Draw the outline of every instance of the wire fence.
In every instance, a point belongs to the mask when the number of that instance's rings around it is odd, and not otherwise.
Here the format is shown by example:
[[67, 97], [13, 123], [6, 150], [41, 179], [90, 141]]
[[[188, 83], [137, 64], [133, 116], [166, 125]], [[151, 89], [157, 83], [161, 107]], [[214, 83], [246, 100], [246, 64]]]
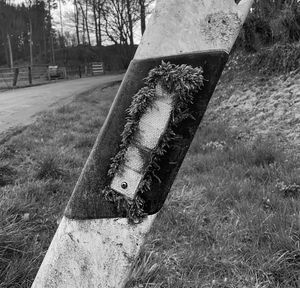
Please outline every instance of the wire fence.
[[[104, 74], [104, 65], [102, 62], [98, 62], [95, 66], [95, 62], [85, 65], [75, 66], [59, 67], [55, 65], [50, 66], [48, 65], [40, 65], [28, 66], [9, 68], [0, 68], [0, 89], [8, 89], [16, 87], [24, 87], [28, 86], [41, 84], [49, 82], [52, 80], [61, 79], [69, 79], [85, 77], [94, 76]], [[99, 67], [102, 67], [100, 71], [99, 72]]]

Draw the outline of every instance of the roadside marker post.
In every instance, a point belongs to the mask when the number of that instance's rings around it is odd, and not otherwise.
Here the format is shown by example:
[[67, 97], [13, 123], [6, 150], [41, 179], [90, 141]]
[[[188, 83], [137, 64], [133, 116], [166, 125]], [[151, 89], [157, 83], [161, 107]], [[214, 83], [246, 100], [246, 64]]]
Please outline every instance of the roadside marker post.
[[34, 288], [121, 288], [125, 286], [144, 239], [165, 200], [204, 113], [225, 65], [230, 51], [253, 3], [253, 0], [243, 0], [236, 4], [234, 0], [158, 0], [155, 8], [141, 42], [123, 80], [109, 113], [76, 185], [59, 226], [32, 286]]

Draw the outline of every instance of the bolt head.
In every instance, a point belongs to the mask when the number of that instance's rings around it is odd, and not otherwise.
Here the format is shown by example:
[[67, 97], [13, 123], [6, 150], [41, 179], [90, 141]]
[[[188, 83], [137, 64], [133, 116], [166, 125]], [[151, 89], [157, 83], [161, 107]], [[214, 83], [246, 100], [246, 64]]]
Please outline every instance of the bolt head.
[[128, 185], [128, 183], [126, 182], [122, 182], [121, 185], [122, 189], [127, 189]]

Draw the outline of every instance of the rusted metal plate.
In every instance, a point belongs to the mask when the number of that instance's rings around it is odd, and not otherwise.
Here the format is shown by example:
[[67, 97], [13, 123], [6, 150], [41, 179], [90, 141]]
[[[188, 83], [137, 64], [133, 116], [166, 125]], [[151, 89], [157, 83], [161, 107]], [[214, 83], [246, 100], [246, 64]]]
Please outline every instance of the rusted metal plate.
[[115, 175], [112, 181], [111, 186], [112, 189], [132, 199], [133, 199], [136, 193], [136, 191], [141, 180], [143, 175], [137, 172], [129, 167], [125, 166], [121, 167], [122, 172]]

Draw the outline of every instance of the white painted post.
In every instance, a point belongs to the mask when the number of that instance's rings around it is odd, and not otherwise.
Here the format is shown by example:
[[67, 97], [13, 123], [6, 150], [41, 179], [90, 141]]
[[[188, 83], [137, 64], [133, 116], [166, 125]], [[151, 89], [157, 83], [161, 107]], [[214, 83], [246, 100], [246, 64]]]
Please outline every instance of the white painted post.
[[[201, 96], [201, 110], [197, 122], [192, 129], [196, 129], [201, 119], [233, 45], [254, 0], [243, 0], [238, 5], [232, 0], [158, 0], [157, 4], [139, 47], [123, 81], [113, 105], [75, 188], [63, 218], [55, 235], [33, 284], [32, 288], [123, 288], [129, 278], [131, 270], [144, 239], [161, 207], [178, 170], [185, 154], [180, 154], [177, 166], [170, 172], [159, 186], [164, 195], [156, 201], [150, 197], [158, 191], [151, 190], [146, 201], [149, 205], [148, 215], [139, 224], [132, 224], [101, 196], [101, 192], [107, 184], [107, 173], [112, 156], [116, 154], [125, 121], [126, 111], [131, 103], [133, 95], [143, 86], [142, 79], [163, 60], [181, 64], [202, 65], [206, 81]], [[139, 122], [143, 148], [151, 151], [163, 133], [170, 114], [170, 104], [164, 97], [164, 92], [158, 87], [157, 110], [149, 109]], [[127, 160], [124, 171], [113, 178], [110, 184], [110, 188], [129, 198], [135, 198], [137, 186], [143, 176], [138, 172], [144, 163], [133, 144], [127, 151]], [[188, 144], [182, 148], [186, 154]], [[190, 142], [193, 136], [189, 136]]]

